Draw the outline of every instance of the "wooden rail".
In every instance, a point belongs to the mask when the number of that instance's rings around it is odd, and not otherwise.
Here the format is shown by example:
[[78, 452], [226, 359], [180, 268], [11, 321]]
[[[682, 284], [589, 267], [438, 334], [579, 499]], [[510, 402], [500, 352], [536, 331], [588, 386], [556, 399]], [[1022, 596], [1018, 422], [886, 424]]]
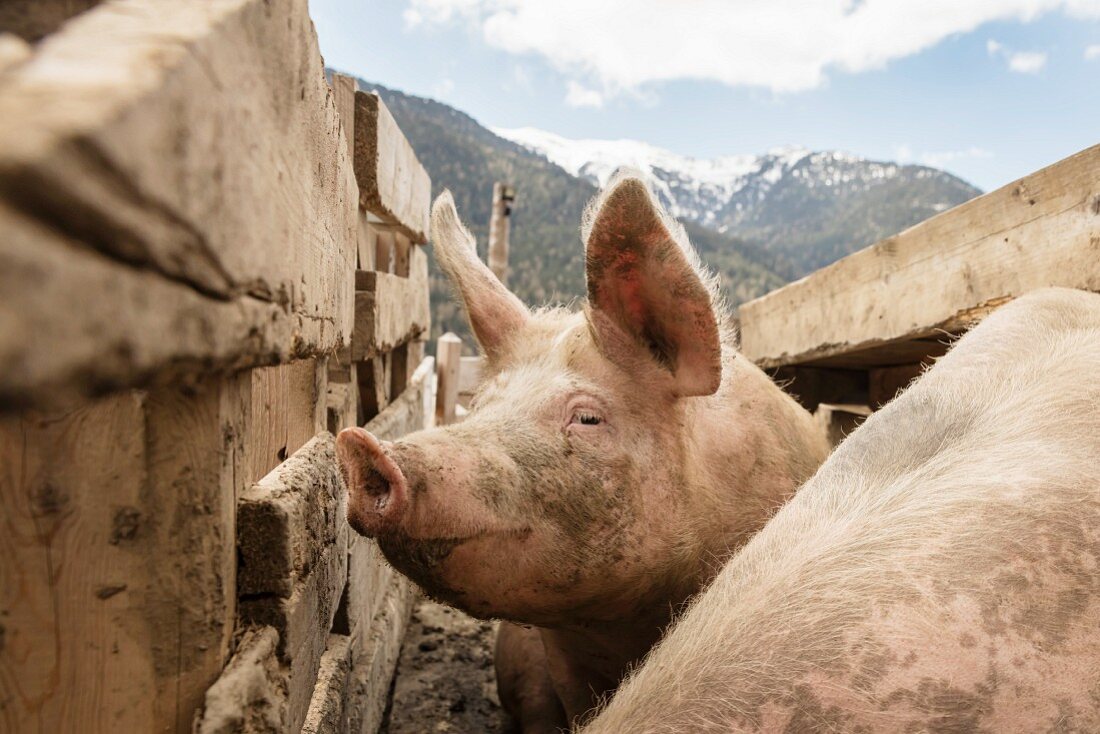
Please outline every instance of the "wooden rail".
[[790, 387], [811, 408], [821, 402], [881, 405], [909, 382], [931, 360], [945, 352], [952, 339], [1000, 305], [1028, 291], [1045, 286], [1063, 286], [1100, 292], [1100, 146], [1095, 146], [886, 239], [741, 307], [742, 352], [756, 363], [793, 382]]

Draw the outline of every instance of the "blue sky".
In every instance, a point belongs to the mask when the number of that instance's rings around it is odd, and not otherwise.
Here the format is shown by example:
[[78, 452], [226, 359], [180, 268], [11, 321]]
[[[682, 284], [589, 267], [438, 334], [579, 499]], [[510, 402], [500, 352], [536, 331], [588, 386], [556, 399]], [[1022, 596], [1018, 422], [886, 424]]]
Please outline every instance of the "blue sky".
[[922, 163], [944, 168], [988, 191], [1100, 141], [1100, 0], [309, 0], [327, 64], [408, 93], [440, 99], [492, 127], [538, 127], [572, 138], [633, 138], [696, 157], [762, 152], [783, 145], [842, 150], [870, 158]]

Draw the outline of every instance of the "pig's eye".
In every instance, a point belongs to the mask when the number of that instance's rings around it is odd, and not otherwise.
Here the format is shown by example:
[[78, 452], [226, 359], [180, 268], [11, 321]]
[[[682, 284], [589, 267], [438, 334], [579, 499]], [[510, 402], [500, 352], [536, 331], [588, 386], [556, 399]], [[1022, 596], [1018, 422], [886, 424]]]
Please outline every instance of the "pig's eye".
[[592, 426], [598, 425], [602, 422], [602, 418], [591, 413], [580, 411], [574, 414], [572, 422], [578, 424]]

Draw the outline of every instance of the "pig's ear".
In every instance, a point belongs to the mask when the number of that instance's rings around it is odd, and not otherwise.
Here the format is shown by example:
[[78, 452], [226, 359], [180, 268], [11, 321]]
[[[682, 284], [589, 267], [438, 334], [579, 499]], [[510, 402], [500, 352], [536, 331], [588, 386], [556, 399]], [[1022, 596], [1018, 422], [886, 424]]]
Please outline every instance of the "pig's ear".
[[599, 200], [588, 225], [586, 259], [589, 318], [602, 354], [627, 369], [638, 361], [638, 355], [648, 353], [670, 377], [672, 391], [679, 396], [709, 395], [718, 389], [721, 379], [721, 347], [719, 329], [712, 298], [691, 255], [680, 244], [672, 232], [681, 229], [658, 208], [642, 179], [627, 176], [614, 182]]
[[508, 338], [522, 328], [529, 318], [529, 313], [520, 300], [510, 292], [478, 257], [474, 238], [460, 221], [450, 191], [443, 191], [433, 203], [431, 219], [431, 235], [437, 261], [448, 276], [463, 302], [473, 331], [485, 354], [491, 359], [498, 357]]

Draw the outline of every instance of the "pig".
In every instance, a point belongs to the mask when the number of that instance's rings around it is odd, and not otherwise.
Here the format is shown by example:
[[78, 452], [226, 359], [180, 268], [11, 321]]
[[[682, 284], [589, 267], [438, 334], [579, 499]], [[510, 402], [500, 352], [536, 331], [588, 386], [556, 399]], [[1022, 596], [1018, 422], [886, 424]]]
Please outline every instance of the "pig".
[[481, 618], [504, 619], [496, 651], [501, 699], [525, 732], [556, 731], [583, 717], [646, 654], [675, 614], [823, 461], [828, 449], [822, 432], [807, 412], [736, 351], [732, 322], [714, 277], [704, 270], [677, 222], [663, 212], [640, 177], [623, 173], [589, 206], [582, 229], [586, 250], [587, 301], [581, 309], [527, 309], [477, 257], [474, 239], [460, 223], [450, 193], [442, 193], [432, 208], [431, 230], [437, 261], [452, 281], [485, 359], [484, 373], [464, 422], [415, 433], [391, 444], [355, 427], [338, 435], [338, 454], [349, 492], [348, 519], [355, 531], [376, 539], [389, 562], [434, 598]]
[[1100, 294], [1054, 289], [1033, 292], [1001, 308], [964, 337], [911, 387], [849, 435], [812, 479], [725, 566], [584, 733], [622, 732], [1100, 732]]

